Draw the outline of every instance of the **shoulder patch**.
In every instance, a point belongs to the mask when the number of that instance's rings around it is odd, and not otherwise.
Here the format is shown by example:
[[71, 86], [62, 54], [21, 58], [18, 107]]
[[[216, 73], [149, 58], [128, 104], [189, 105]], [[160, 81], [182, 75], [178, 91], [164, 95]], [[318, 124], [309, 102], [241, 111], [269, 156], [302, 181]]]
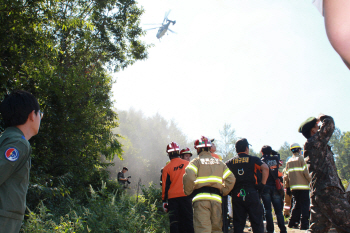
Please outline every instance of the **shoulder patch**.
[[19, 152], [16, 148], [12, 147], [8, 148], [5, 152], [5, 158], [10, 161], [13, 162], [18, 160], [19, 156]]

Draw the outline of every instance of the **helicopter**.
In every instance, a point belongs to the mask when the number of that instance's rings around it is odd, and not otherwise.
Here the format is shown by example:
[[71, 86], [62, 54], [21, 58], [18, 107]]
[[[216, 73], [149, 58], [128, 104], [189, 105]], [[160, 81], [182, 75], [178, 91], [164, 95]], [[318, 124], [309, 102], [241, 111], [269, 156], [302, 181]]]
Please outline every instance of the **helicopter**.
[[170, 10], [169, 11], [165, 13], [165, 16], [161, 25], [161, 26], [153, 28], [147, 29], [145, 30], [149, 30], [158, 29], [158, 31], [156, 35], [157, 38], [159, 39], [165, 35], [165, 34], [168, 30], [173, 33], [177, 33], [168, 28], [170, 24], [174, 25], [176, 22], [176, 20], [169, 20], [168, 17]]

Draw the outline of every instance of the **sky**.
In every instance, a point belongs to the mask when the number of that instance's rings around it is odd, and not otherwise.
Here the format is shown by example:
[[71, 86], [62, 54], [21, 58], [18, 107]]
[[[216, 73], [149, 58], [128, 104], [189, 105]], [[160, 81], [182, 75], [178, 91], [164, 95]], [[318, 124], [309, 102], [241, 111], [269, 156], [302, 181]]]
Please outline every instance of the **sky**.
[[168, 120], [174, 120], [190, 141], [197, 139], [202, 135], [212, 138], [220, 139], [220, 133], [225, 123], [230, 124], [236, 132], [236, 137], [246, 137], [255, 151], [259, 151], [263, 145], [268, 145], [277, 150], [286, 142], [290, 144], [297, 142], [303, 146], [305, 139], [298, 131], [299, 125], [310, 116], [317, 116], [321, 113], [330, 115], [334, 118], [336, 126], [342, 131], [350, 131], [350, 109], [348, 104], [350, 99], [350, 72], [330, 44], [326, 34], [323, 17], [313, 5], [311, 0], [190, 0], [149, 0], [138, 2], [145, 10], [140, 22], [144, 29], [155, 27], [147, 24], [162, 22], [165, 12], [171, 10], [168, 19], [176, 20], [176, 24], [169, 27], [177, 34], [169, 33], [159, 40], [156, 37], [157, 30], [149, 30], [143, 39], [146, 43], [154, 45], [148, 50], [148, 59], [138, 62], [122, 71], [112, 74], [116, 81], [112, 89], [116, 110], [127, 110], [131, 108], [144, 111], [145, 116], [152, 116], [158, 113]]

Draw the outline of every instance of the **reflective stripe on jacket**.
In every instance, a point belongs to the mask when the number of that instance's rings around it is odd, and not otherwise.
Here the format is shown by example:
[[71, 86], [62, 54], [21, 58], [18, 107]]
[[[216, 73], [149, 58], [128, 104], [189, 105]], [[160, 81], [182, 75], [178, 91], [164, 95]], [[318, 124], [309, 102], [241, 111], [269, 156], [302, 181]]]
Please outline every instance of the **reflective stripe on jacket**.
[[[223, 162], [216, 158], [212, 157], [210, 152], [202, 151], [198, 157], [192, 160], [185, 170], [185, 173], [183, 177], [184, 191], [186, 195], [190, 195], [194, 190], [204, 187], [212, 187], [218, 189], [222, 195], [226, 196], [232, 189], [235, 183], [235, 177], [232, 173]], [[193, 198], [193, 202], [200, 200], [213, 200], [221, 202], [221, 196], [216, 194], [204, 193], [199, 193]]]
[[288, 187], [292, 190], [309, 190], [310, 188], [309, 184], [311, 180], [311, 178], [309, 174], [308, 169], [303, 157], [297, 154], [293, 154], [293, 157], [287, 162], [285, 170], [285, 180], [286, 188], [289, 188]]

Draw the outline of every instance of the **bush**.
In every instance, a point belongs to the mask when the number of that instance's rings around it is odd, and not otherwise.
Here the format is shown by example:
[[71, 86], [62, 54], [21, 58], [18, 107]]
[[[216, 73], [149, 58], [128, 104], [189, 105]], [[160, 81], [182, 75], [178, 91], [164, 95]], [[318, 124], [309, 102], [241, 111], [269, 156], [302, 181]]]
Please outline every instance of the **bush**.
[[[58, 215], [49, 211], [41, 201], [37, 208], [37, 213], [30, 211], [21, 232], [101, 232], [105, 233], [110, 232], [148, 232], [159, 233], [168, 232], [169, 226], [168, 216], [161, 210], [161, 189], [156, 189], [152, 183], [148, 188], [144, 187], [142, 189], [144, 195], [140, 195], [139, 197], [126, 195], [128, 194], [114, 182], [108, 182], [109, 186], [104, 181], [100, 190], [95, 190], [90, 186], [90, 193], [87, 194], [87, 203], [83, 205], [77, 199], [66, 198], [65, 204], [58, 208], [65, 210], [70, 209], [68, 213], [62, 216], [60, 215], [61, 211], [57, 211]], [[111, 190], [110, 187], [114, 187], [117, 189]]]

